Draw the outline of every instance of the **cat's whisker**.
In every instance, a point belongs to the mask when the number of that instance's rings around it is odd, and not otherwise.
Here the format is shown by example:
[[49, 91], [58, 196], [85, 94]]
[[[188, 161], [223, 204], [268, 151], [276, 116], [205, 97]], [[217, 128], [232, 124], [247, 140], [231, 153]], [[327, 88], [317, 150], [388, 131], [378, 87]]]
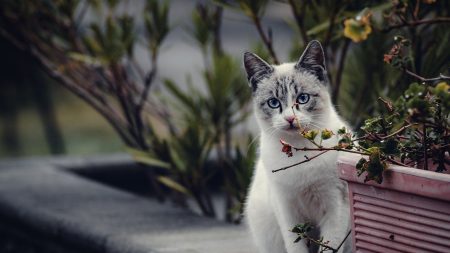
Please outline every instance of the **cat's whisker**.
[[247, 149], [251, 147], [250, 146], [254, 144], [256, 141], [257, 140], [260, 138], [262, 134], [261, 133], [259, 134], [251, 140], [247, 147]]

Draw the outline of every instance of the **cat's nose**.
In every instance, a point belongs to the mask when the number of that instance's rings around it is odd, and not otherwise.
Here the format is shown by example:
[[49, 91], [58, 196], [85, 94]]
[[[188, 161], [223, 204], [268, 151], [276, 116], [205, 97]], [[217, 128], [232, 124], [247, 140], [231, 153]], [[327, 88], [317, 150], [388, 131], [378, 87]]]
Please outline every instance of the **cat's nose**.
[[295, 118], [295, 116], [287, 116], [286, 118], [285, 116], [285, 120], [291, 124], [294, 122]]

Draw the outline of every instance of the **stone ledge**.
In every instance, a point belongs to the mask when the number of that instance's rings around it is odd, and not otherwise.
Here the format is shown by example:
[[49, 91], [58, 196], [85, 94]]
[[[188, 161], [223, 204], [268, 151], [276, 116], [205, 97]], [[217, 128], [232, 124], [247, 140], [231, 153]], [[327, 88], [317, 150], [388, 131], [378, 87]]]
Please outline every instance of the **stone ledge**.
[[99, 166], [115, 161], [120, 162], [124, 157], [80, 158], [32, 159], [16, 162], [11, 160], [0, 162], [0, 218], [12, 226], [16, 226], [68, 249], [76, 249], [82, 252], [128, 252], [132, 253], [149, 252], [163, 252], [167, 253], [184, 252], [200, 253], [205, 252], [253, 252], [253, 247], [243, 226], [231, 225], [196, 215], [186, 210], [135, 196], [77, 176], [60, 168]]

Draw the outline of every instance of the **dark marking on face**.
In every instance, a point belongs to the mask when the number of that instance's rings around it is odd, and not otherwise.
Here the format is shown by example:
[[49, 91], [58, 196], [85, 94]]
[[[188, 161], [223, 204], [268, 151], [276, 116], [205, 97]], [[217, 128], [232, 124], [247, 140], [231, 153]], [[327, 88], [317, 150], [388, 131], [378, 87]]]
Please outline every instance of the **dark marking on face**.
[[317, 99], [311, 99], [307, 105], [306, 109], [308, 112], [312, 112], [313, 111], [317, 109], [315, 108], [317, 104]]
[[276, 80], [275, 85], [275, 94], [278, 99], [282, 102], [285, 101], [288, 93], [288, 89], [286, 81], [286, 78], [280, 78]]
[[271, 119], [272, 117], [273, 111], [274, 110], [266, 107], [263, 107], [262, 110], [264, 114], [264, 119], [267, 120]]
[[283, 95], [287, 95], [288, 91], [288, 85], [286, 84], [282, 86], [283, 94]]

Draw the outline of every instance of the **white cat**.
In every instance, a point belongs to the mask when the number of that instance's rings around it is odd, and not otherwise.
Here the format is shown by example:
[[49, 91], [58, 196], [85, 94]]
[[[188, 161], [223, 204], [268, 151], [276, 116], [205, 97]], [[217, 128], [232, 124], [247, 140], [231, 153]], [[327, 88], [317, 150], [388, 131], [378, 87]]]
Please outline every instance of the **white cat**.
[[[347, 185], [338, 178], [336, 170], [337, 151], [330, 151], [310, 161], [273, 174], [272, 170], [288, 166], [315, 155], [318, 151], [294, 151], [293, 156], [288, 158], [281, 150], [280, 138], [297, 147], [314, 147], [311, 143], [299, 135], [297, 122], [294, 116], [294, 112], [302, 127], [308, 129], [328, 129], [334, 132], [346, 125], [339, 117], [332, 105], [330, 98], [323, 49], [318, 41], [311, 41], [297, 63], [288, 63], [275, 66], [270, 65], [254, 54], [246, 52], [244, 56], [244, 63], [253, 95], [254, 109], [261, 132], [260, 143], [260, 152], [246, 204], [245, 214], [252, 236], [260, 253], [302, 253], [309, 252], [304, 240], [294, 244], [297, 235], [290, 231], [296, 224], [310, 222], [320, 229], [320, 233], [332, 248], [337, 248], [350, 230]], [[335, 137], [322, 142], [322, 146], [335, 146], [339, 140]], [[344, 252], [344, 246], [338, 252]], [[348, 237], [346, 244], [351, 241]]]

